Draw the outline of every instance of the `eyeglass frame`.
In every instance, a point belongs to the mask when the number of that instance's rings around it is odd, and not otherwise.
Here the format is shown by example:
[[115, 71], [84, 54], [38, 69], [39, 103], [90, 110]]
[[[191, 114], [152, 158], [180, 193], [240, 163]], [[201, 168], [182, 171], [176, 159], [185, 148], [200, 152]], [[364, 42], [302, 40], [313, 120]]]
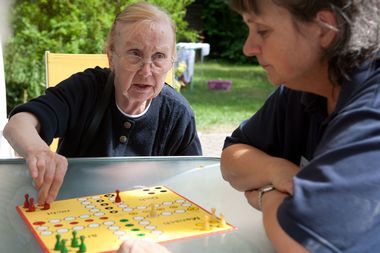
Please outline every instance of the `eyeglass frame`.
[[[168, 64], [168, 69], [166, 70], [165, 68], [157, 67], [157, 66], [152, 59], [153, 55], [150, 57], [150, 61], [146, 61], [145, 62], [144, 57], [137, 55], [131, 55], [126, 54], [132, 50], [128, 50], [127, 53], [123, 54], [123, 55], [118, 54], [115, 50], [112, 50], [111, 53], [114, 54], [121, 59], [124, 59], [129, 56], [132, 56], [138, 59], [137, 63], [127, 62], [127, 64], [123, 64], [124, 68], [130, 71], [137, 71], [142, 69], [145, 65], [149, 63], [150, 68], [153, 73], [156, 73], [161, 74], [165, 73], [170, 70], [169, 66], [170, 66], [172, 67], [175, 62], [175, 58], [174, 56], [170, 57], [169, 61], [165, 64], [170, 63], [170, 65]], [[130, 66], [133, 68], [128, 68], [128, 66]]]

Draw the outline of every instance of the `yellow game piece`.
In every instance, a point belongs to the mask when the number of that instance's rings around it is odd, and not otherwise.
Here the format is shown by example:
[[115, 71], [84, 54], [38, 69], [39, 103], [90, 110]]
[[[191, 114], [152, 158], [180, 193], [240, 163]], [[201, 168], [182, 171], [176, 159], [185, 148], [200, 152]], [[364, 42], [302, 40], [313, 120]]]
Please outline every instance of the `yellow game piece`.
[[156, 217], [157, 215], [155, 204], [150, 204], [150, 212], [149, 216], [152, 217]]
[[204, 230], [210, 230], [210, 226], [209, 217], [208, 215], [205, 215], [204, 228]]
[[211, 218], [211, 222], [215, 222], [217, 220], [216, 217], [216, 209], [215, 208], [211, 208], [212, 215]]
[[220, 227], [226, 227], [226, 223], [225, 218], [223, 213], [220, 213]]

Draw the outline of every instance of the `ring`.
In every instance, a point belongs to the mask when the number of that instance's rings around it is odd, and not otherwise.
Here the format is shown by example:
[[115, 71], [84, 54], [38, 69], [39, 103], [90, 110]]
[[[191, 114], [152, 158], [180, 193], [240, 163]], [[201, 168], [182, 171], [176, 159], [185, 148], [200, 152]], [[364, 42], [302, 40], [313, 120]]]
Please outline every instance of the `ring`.
[[258, 189], [258, 210], [262, 211], [262, 199], [264, 194], [271, 191], [275, 190], [274, 186], [271, 184], [264, 186]]

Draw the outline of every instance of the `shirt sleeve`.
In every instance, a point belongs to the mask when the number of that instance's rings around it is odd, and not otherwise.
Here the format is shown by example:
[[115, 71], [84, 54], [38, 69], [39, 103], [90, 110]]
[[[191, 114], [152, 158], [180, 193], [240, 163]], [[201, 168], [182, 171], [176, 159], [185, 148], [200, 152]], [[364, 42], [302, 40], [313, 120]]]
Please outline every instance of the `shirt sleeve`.
[[[285, 199], [278, 211], [278, 220], [283, 229], [293, 238], [312, 252], [376, 252], [380, 247], [378, 236], [380, 232], [380, 201], [380, 174], [379, 170], [380, 160], [380, 102], [376, 101], [370, 105], [358, 105], [354, 107], [345, 109], [331, 120], [315, 152], [315, 156], [306, 167], [301, 170], [294, 180], [294, 195]], [[372, 93], [379, 97], [379, 90]]]
[[[284, 86], [280, 86], [266, 101], [262, 107], [252, 117], [245, 121], [233, 132], [231, 136], [227, 137], [224, 144], [224, 148], [234, 144], [247, 144], [259, 149], [272, 156], [283, 158], [298, 164], [301, 151], [303, 147], [300, 143], [304, 142], [305, 131], [306, 127], [304, 123], [309, 121], [303, 119], [307, 116], [301, 103], [301, 99], [302, 93], [290, 90]], [[291, 150], [289, 147], [293, 147]]]
[[97, 77], [89, 70], [84, 72], [76, 74], [58, 84], [58, 85], [47, 89], [45, 94], [17, 107], [10, 112], [10, 117], [19, 112], [29, 112], [35, 115], [38, 119], [42, 128], [39, 133], [41, 138], [49, 145], [55, 137], [63, 137], [69, 129], [73, 128], [75, 125], [85, 123], [86, 116], [92, 111], [89, 109], [94, 107], [97, 90], [93, 88], [94, 79]]
[[190, 122], [187, 128], [184, 133], [183, 138], [181, 138], [180, 146], [177, 151], [175, 155], [186, 156], [198, 156], [202, 155], [202, 150], [199, 138], [196, 131], [195, 126], [195, 122]]
[[168, 151], [171, 155], [184, 156], [197, 156], [202, 155], [202, 150], [199, 138], [196, 130], [196, 126], [193, 112], [189, 106], [185, 106], [181, 105], [183, 106], [182, 110], [177, 111], [178, 115], [174, 117], [177, 118], [176, 124], [173, 126], [174, 132], [173, 130], [174, 135], [169, 142], [168, 146], [170, 150]]
[[231, 136], [227, 137], [225, 141], [224, 148], [225, 148], [231, 145], [240, 143], [252, 145], [263, 150], [267, 150], [270, 149], [270, 143], [274, 144], [277, 143], [276, 139], [278, 139], [276, 131], [277, 127], [276, 126], [278, 119], [282, 114], [277, 111], [281, 108], [279, 105], [281, 103], [281, 99], [283, 91], [283, 88], [278, 88], [266, 101], [264, 105], [253, 116], [241, 123], [239, 127], [233, 132]]

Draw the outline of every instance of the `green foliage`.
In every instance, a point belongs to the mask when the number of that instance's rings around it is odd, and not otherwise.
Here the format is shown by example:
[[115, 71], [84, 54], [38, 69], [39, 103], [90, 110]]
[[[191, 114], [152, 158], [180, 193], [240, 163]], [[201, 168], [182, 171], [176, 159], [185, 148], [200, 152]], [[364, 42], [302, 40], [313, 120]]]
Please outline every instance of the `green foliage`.
[[196, 41], [197, 37], [198, 37], [196, 32], [189, 29], [188, 28], [188, 24], [184, 19], [184, 18], [186, 14], [186, 7], [191, 4], [195, 0], [182, 0], [178, 1], [170, 0], [171, 1], [165, 0], [150, 0], [148, 2], [157, 4], [165, 9], [170, 13], [172, 18], [175, 22], [177, 27], [177, 41]]
[[[11, 12], [11, 20], [13, 35], [5, 49], [5, 72], [7, 87], [8, 110], [15, 106], [41, 94], [45, 88], [45, 78], [44, 55], [45, 51], [68, 53], [102, 53], [107, 35], [115, 16], [129, 4], [138, 1], [134, 0], [116, 0], [112, 1], [96, 0], [23, 0], [16, 0]], [[187, 30], [187, 23], [183, 21], [186, 6], [195, 0], [170, 1], [162, 0], [151, 0], [147, 2], [156, 3], [169, 12], [177, 25], [177, 35], [179, 39], [195, 40], [196, 32]]]
[[[232, 132], [241, 122], [254, 114], [262, 105], [268, 96], [275, 88], [268, 82], [265, 71], [259, 66], [223, 63], [214, 61], [209, 61], [202, 64], [196, 64], [194, 78], [192, 83], [193, 87], [187, 87], [181, 91], [190, 103], [195, 113], [197, 128], [199, 132]], [[232, 80], [232, 87], [230, 91], [216, 90], [212, 90], [208, 89], [207, 80]]]
[[203, 4], [203, 11], [202, 15], [205, 37], [205, 41], [211, 45], [210, 57], [236, 63], [252, 63], [256, 61], [252, 58], [248, 58], [243, 55], [242, 50], [243, 44], [246, 38], [248, 31], [247, 27], [242, 20], [241, 16], [229, 8], [228, 0], [208, 0], [207, 4]]

